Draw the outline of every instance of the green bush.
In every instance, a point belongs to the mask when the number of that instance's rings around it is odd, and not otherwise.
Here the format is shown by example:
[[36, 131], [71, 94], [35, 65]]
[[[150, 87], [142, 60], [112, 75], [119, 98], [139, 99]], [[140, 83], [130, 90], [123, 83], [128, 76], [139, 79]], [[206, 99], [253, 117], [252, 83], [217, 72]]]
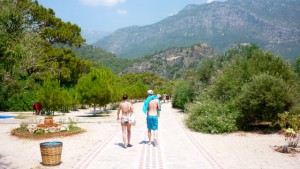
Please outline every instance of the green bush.
[[34, 109], [32, 109], [32, 105], [36, 100], [36, 93], [31, 91], [24, 91], [21, 93], [16, 93], [9, 98], [6, 103], [8, 105], [7, 108], [8, 111], [30, 111]]
[[236, 125], [236, 121], [238, 114], [236, 111], [232, 111], [229, 107], [228, 105], [225, 105], [213, 100], [207, 100], [205, 101], [200, 103], [188, 104], [187, 109], [189, 113], [189, 115], [187, 119], [186, 118], [186, 123], [188, 127], [196, 131], [208, 133], [220, 133], [236, 131], [238, 129]]
[[274, 122], [278, 119], [277, 114], [288, 110], [292, 106], [294, 97], [293, 98], [293, 94], [297, 91], [293, 90], [292, 86], [288, 85], [283, 79], [276, 77], [264, 73], [253, 77], [252, 81], [243, 85], [239, 98], [240, 102], [237, 106], [240, 108], [243, 115], [241, 120], [245, 123], [250, 123], [260, 121], [270, 121]]
[[[224, 62], [222, 66], [218, 66], [215, 72], [204, 71], [198, 76], [203, 78], [203, 73], [210, 75], [206, 80], [208, 85], [198, 91], [194, 91], [194, 103], [189, 105], [187, 109], [188, 115], [187, 123], [189, 127], [197, 131], [214, 133], [223, 132], [229, 132], [238, 129], [245, 129], [251, 122], [264, 121], [269, 121], [274, 122], [278, 119], [277, 114], [286, 111], [290, 111], [297, 115], [300, 109], [299, 102], [300, 98], [299, 93], [298, 77], [289, 62], [268, 52], [265, 52], [255, 46], [240, 46], [239, 48], [233, 49], [226, 53], [226, 57], [232, 59]], [[180, 85], [175, 88], [183, 93], [178, 96], [183, 96], [183, 100], [188, 90], [180, 90]], [[189, 84], [186, 80], [181, 86]], [[207, 70], [212, 70], [210, 64]]]
[[22, 80], [16, 81], [18, 80], [14, 80], [9, 83], [4, 83], [0, 84], [0, 110], [5, 111], [32, 111], [32, 104], [37, 101], [36, 96], [36, 92], [39, 86], [39, 85], [34, 83], [33, 79], [27, 78], [21, 76], [17, 78], [19, 78]]
[[243, 47], [238, 50], [241, 50], [237, 56], [233, 57], [233, 60], [226, 65], [224, 67], [213, 79], [212, 85], [209, 89], [211, 97], [220, 100], [218, 101], [226, 102], [236, 97], [240, 94], [242, 86], [246, 83], [250, 82], [254, 76], [256, 76], [262, 73], [266, 73], [270, 75], [278, 78], [282, 78], [288, 85], [295, 85], [297, 82], [297, 74], [293, 70], [291, 64], [287, 61], [280, 57], [277, 57], [268, 52], [264, 52], [260, 49], [253, 48], [249, 47]]
[[174, 89], [174, 94], [172, 98], [172, 106], [175, 107], [179, 108], [184, 109], [185, 104], [189, 102], [193, 101], [194, 95], [193, 90], [192, 92], [191, 87], [189, 83], [190, 82], [184, 81], [178, 81], [175, 86]]
[[293, 114], [287, 111], [284, 112], [279, 114], [278, 113], [278, 118], [279, 118], [277, 122], [273, 125], [278, 125], [283, 129], [291, 128], [295, 131], [297, 132], [300, 131], [300, 116], [299, 112], [298, 114]]

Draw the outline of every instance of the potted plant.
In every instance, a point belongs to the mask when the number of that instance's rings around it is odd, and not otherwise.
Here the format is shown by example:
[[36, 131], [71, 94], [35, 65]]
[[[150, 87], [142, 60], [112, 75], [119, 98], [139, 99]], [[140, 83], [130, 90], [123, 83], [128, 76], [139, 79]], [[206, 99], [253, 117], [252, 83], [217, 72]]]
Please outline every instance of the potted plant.
[[48, 117], [47, 115], [44, 119], [44, 124], [47, 125], [53, 125], [53, 116], [49, 115]]

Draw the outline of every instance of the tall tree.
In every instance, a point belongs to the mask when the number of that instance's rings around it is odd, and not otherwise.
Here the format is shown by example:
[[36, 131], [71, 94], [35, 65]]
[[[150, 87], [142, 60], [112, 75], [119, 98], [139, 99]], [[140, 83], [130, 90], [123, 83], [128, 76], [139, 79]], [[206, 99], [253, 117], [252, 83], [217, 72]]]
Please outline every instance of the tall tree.
[[77, 91], [79, 95], [81, 103], [88, 104], [93, 104], [94, 108], [94, 110], [96, 109], [96, 105], [103, 106], [111, 102], [113, 94], [113, 89], [112, 84], [114, 81], [114, 75], [110, 69], [103, 67], [93, 70], [88, 74], [80, 78], [77, 85]]
[[[74, 86], [81, 75], [90, 71], [92, 63], [78, 58], [70, 50], [63, 48], [63, 43], [72, 46], [79, 46], [85, 41], [80, 34], [80, 28], [76, 25], [68, 22], [64, 22], [60, 19], [56, 17], [53, 9], [47, 9], [37, 3], [39, 1], [25, 0], [0, 0], [0, 77], [0, 110], [7, 110], [10, 105], [6, 102], [12, 98], [28, 98], [21, 95], [30, 92], [33, 99], [34, 91], [37, 91], [38, 85], [47, 79], [57, 79], [61, 86]], [[18, 100], [18, 102], [25, 102], [25, 100]], [[28, 109], [32, 106], [28, 105]]]
[[64, 94], [59, 85], [59, 84], [58, 80], [48, 80], [50, 79], [43, 81], [43, 85], [40, 89], [38, 93], [39, 100], [40, 100], [42, 104], [44, 109], [49, 113], [52, 113], [61, 109], [64, 104], [65, 100], [64, 99]]

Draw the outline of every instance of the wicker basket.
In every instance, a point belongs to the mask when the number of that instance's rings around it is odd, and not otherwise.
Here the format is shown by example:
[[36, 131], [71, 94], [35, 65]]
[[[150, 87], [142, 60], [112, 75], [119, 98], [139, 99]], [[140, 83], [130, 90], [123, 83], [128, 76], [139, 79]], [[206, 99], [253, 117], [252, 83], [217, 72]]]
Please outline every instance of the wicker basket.
[[42, 142], [44, 143], [40, 143], [40, 147], [42, 159], [42, 165], [49, 166], [54, 166], [59, 165], [61, 164], [61, 160], [62, 146], [63, 145], [62, 142]]

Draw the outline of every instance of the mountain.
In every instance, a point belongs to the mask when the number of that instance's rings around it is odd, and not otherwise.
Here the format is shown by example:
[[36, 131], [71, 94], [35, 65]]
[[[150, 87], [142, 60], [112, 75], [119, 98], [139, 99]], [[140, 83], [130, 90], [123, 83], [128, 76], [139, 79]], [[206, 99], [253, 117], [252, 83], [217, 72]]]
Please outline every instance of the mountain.
[[91, 45], [84, 44], [80, 47], [76, 47], [64, 46], [71, 49], [77, 56], [82, 58], [93, 62], [97, 65], [105, 66], [111, 69], [115, 73], [120, 75], [127, 73], [136, 73], [138, 74], [146, 72], [152, 72], [160, 76], [166, 80], [173, 80], [182, 77], [186, 71], [192, 70], [197, 67], [200, 60], [204, 57], [213, 57], [217, 55], [217, 54], [212, 48], [205, 44], [200, 44], [194, 45], [190, 47], [184, 48], [172, 48], [164, 50], [152, 55], [145, 56], [141, 58], [131, 59], [119, 58], [112, 54]]
[[236, 43], [255, 43], [264, 49], [269, 50], [277, 54], [281, 54], [286, 58], [293, 59], [300, 54], [300, 19], [299, 15], [300, 4], [300, 0], [229, 0], [225, 2], [215, 2], [199, 5], [188, 5], [176, 15], [170, 16], [163, 20], [154, 24], [145, 26], [133, 26], [120, 29], [105, 37], [97, 41], [94, 45], [113, 53], [119, 57], [126, 58], [135, 58], [154, 53], [168, 48], [177, 47], [186, 47], [200, 43], [205, 43], [211, 46], [219, 52], [223, 52]]
[[96, 42], [98, 40], [104, 37], [109, 35], [111, 33], [98, 31], [92, 30], [82, 30], [82, 33], [81, 33], [84, 38], [86, 39], [86, 43], [88, 44], [92, 44]]
[[129, 67], [128, 67], [123, 71], [118, 74], [122, 74], [131, 72], [138, 73], [149, 72], [153, 72], [167, 80], [173, 80], [182, 77], [185, 72], [189, 70], [192, 70], [197, 67], [200, 60], [204, 57], [213, 57], [217, 55], [215, 51], [212, 48], [205, 44], [199, 44], [191, 47], [185, 48], [172, 48], [153, 55], [145, 57], [142, 59], [138, 60]]

